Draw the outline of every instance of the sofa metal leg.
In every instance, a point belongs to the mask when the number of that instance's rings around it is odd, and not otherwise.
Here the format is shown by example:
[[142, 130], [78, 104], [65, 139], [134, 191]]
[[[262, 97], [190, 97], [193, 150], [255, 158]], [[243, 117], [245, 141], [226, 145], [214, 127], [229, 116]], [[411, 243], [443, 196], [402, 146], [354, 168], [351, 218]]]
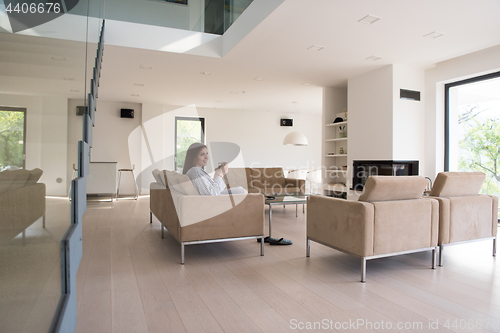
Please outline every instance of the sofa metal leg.
[[164, 227], [163, 223], [159, 223], [161, 224], [161, 236], [163, 240], [164, 238]]
[[436, 246], [432, 251], [432, 269], [436, 269], [436, 265], [437, 255], [438, 247]]
[[150, 223], [152, 223], [152, 211], [150, 211]]
[[260, 248], [261, 252], [261, 256], [264, 256], [264, 237], [263, 235], [260, 239], [260, 244], [261, 250]]
[[185, 246], [183, 242], [181, 242], [181, 264], [184, 265], [185, 250]]
[[362, 257], [361, 262], [361, 282], [364, 283], [366, 282], [366, 257]]
[[493, 240], [493, 256], [496, 256], [496, 240], [497, 240], [496, 236]]
[[307, 238], [306, 249], [306, 257], [310, 257], [310, 240], [311, 239]]
[[441, 268], [443, 265], [442, 260], [442, 256], [444, 247], [445, 246], [441, 245], [439, 247], [439, 255], [438, 264]]
[[43, 216], [43, 222], [42, 222], [43, 224], [43, 228], [45, 228], [45, 224], [46, 220], [45, 213]]

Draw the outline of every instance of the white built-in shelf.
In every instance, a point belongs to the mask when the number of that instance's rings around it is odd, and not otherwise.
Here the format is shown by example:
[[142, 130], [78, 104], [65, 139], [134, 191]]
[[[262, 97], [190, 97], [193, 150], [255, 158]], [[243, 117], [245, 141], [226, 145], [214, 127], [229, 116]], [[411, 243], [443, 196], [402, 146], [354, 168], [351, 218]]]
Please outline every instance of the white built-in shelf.
[[343, 122], [334, 123], [326, 124], [325, 126], [327, 127], [332, 126], [343, 125], [347, 124], [347, 121], [343, 121]]
[[345, 141], [349, 138], [346, 137], [344, 138], [339, 138], [331, 139], [327, 139], [324, 141], [331, 142], [341, 141]]
[[324, 155], [327, 157], [345, 157], [349, 155], [346, 154], [337, 154], [333, 155]]

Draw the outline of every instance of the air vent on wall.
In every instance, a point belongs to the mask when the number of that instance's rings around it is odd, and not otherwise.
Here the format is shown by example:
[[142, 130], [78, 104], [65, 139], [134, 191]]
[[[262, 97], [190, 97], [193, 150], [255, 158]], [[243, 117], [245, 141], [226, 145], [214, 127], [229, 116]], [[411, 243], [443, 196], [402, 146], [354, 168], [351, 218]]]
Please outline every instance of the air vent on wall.
[[293, 126], [293, 119], [281, 119], [280, 121], [280, 125], [283, 126]]
[[420, 101], [420, 92], [411, 90], [400, 89], [400, 99], [405, 99], [409, 100]]

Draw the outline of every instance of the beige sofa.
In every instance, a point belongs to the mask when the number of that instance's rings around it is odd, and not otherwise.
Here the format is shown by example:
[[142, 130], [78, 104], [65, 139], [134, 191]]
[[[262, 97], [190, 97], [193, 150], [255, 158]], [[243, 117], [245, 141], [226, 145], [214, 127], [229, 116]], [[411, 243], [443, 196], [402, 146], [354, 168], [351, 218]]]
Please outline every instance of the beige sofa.
[[263, 255], [264, 233], [264, 196], [260, 194], [246, 194], [211, 196], [203, 196], [198, 193], [187, 176], [171, 171], [164, 170], [162, 171], [154, 170], [153, 175], [157, 181], [150, 184], [150, 223], [153, 215], [159, 220], [162, 226], [162, 239], [164, 231], [163, 227], [167, 228], [175, 239], [181, 243], [181, 263], [184, 264], [184, 246], [186, 245], [248, 239], [260, 239], [261, 256]]
[[493, 240], [493, 254], [495, 257], [496, 247], [496, 240], [498, 224], [498, 197], [494, 196], [479, 194], [480, 190], [485, 179], [485, 174], [481, 172], [440, 172], [437, 177], [429, 195], [439, 201], [440, 213], [439, 236], [439, 265], [442, 266], [442, 256], [444, 245], [459, 243], [477, 240]]
[[265, 195], [271, 195], [291, 193], [305, 193], [305, 180], [301, 179], [285, 178], [282, 167], [257, 168], [252, 168], [246, 167], [244, 168], [230, 168], [228, 173], [225, 178], [225, 181], [228, 188], [240, 186], [248, 190], [249, 193], [261, 193]]
[[8, 241], [23, 231], [36, 221], [42, 217], [44, 218], [43, 225], [45, 228], [45, 195], [46, 189], [44, 183], [37, 183], [44, 171], [37, 169], [29, 170], [21, 169], [19, 170], [9, 170], [0, 172], [0, 243]]
[[437, 200], [421, 197], [428, 181], [424, 178], [417, 176], [370, 176], [365, 184], [364, 193], [360, 196], [359, 201], [350, 201], [329, 197], [311, 196], [308, 202], [307, 217], [307, 251], [306, 256], [310, 257], [310, 241], [314, 241], [352, 255], [362, 258], [361, 281], [366, 282], [366, 260], [421, 251], [432, 250], [432, 268], [435, 269], [438, 239], [438, 229], [439, 209]]

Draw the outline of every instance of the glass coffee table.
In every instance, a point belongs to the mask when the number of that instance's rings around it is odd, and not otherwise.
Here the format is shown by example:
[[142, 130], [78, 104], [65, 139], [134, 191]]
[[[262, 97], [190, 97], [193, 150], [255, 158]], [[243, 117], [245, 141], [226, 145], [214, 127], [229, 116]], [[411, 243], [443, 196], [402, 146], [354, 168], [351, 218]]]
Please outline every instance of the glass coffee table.
[[286, 194], [269, 196], [265, 196], [265, 204], [269, 206], [269, 235], [266, 241], [273, 244], [273, 240], [276, 240], [275, 245], [291, 245], [293, 241], [288, 241], [281, 238], [271, 238], [272, 224], [272, 207], [278, 205], [296, 205], [296, 218], [298, 215], [298, 205], [301, 204], [303, 205], [303, 214], [305, 211], [305, 206], [307, 203], [307, 199], [310, 194]]

